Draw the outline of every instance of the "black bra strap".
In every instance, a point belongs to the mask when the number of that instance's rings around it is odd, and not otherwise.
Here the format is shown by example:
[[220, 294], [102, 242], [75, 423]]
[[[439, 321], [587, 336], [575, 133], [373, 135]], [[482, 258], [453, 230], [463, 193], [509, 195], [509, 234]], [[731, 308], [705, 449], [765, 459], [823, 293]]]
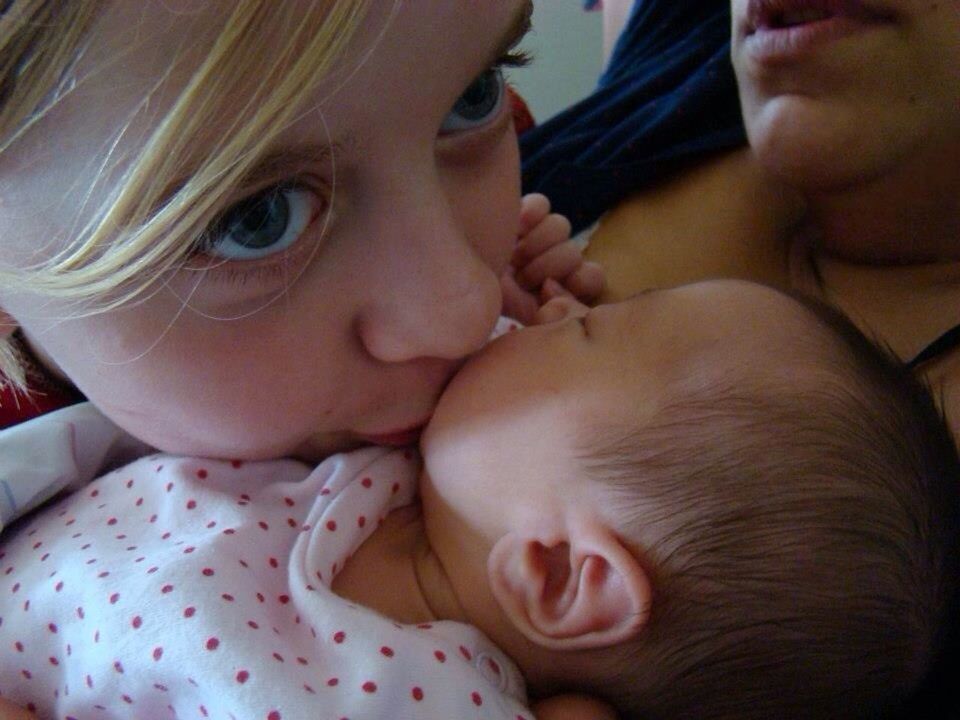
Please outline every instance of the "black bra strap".
[[948, 352], [960, 345], [960, 325], [957, 325], [942, 334], [924, 348], [913, 358], [907, 362], [907, 366], [912, 369]]

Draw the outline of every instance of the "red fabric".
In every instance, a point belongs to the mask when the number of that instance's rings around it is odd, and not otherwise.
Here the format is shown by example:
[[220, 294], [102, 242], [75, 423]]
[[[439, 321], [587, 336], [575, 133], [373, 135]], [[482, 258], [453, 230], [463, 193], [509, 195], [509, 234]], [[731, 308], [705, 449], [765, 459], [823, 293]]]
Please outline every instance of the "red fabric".
[[518, 135], [535, 126], [536, 122], [526, 103], [523, 99], [515, 90], [512, 86], [508, 86], [507, 90], [515, 125], [516, 131]]
[[7, 385], [0, 385], [0, 430], [76, 403], [83, 399], [79, 392], [71, 390], [64, 390], [52, 388], [42, 390], [30, 389], [26, 394], [22, 392], [16, 392]]

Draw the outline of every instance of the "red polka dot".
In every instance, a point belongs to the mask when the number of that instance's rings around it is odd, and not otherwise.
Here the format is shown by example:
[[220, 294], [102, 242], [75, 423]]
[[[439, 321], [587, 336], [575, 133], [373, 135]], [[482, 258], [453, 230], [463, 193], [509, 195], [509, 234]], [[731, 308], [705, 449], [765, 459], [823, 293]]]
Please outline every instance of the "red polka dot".
[[377, 690], [377, 685], [372, 681], [365, 681], [361, 687], [364, 692], [374, 694]]
[[56, 634], [58, 631], [57, 625], [53, 623], [49, 623], [48, 626], [48, 631], [54, 634]]
[[269, 530], [269, 526], [266, 522], [262, 520], [258, 522], [258, 526], [263, 530], [265, 531]]
[[418, 702], [422, 701], [424, 694], [422, 689], [418, 686], [414, 686], [411, 691], [411, 694], [414, 700]]
[[123, 674], [124, 673], [124, 669], [122, 663], [118, 660], [113, 663], [114, 670], [119, 674]]
[[288, 507], [292, 507], [295, 505], [295, 501], [292, 498], [288, 497], [284, 497], [284, 501], [285, 503]]
[[186, 509], [188, 510], [192, 510], [196, 508], [197, 504], [195, 500], [194, 499], [190, 499], [186, 504]]
[[207, 639], [205, 646], [207, 650], [211, 651], [216, 650], [219, 645], [219, 641], [217, 637], [212, 637]]
[[477, 706], [481, 706], [483, 701], [481, 695], [475, 691], [471, 693], [471, 699], [473, 703]]
[[251, 620], [249, 620], [247, 624], [250, 628], [255, 630], [259, 628], [259, 626], [255, 621]]
[[468, 661], [472, 660], [472, 656], [469, 650], [464, 646], [460, 644], [459, 649], [462, 656]]
[[273, 568], [277, 568], [279, 564], [277, 559], [274, 557], [270, 557], [268, 561], [269, 565]]
[[326, 528], [330, 531], [336, 531], [337, 527], [335, 520], [329, 520], [326, 524]]
[[361, 483], [364, 488], [370, 488], [372, 485], [372, 480], [370, 477], [366, 477], [362, 479]]
[[235, 677], [237, 682], [241, 684], [245, 683], [249, 677], [249, 672], [246, 670], [240, 670]]
[[330, 687], [334, 687], [338, 685], [339, 681], [337, 677], [330, 677], [332, 678], [328, 679], [326, 684]]
[[142, 620], [141, 616], [136, 616], [132, 619], [131, 624], [134, 629], [139, 629], [142, 625]]
[[174, 586], [170, 584], [165, 584], [161, 589], [161, 593], [166, 594], [170, 593], [174, 588]]
[[163, 648], [159, 646], [153, 649], [152, 656], [155, 661], [159, 661], [163, 654]]
[[391, 658], [395, 655], [393, 649], [388, 646], [382, 646], [380, 649], [381, 654], [386, 657]]
[[183, 613], [184, 617], [189, 618], [193, 617], [195, 615], [196, 609], [191, 606], [184, 609]]
[[110, 604], [116, 604], [120, 597], [119, 593], [114, 593], [110, 594], [109, 600]]
[[22, 642], [18, 640], [14, 644], [15, 649], [19, 652], [23, 652], [24, 650], [24, 646]]
[[365, 526], [366, 520], [365, 516], [361, 515], [360, 515], [357, 520], [358, 527], [362, 528]]
[[391, 487], [391, 492], [392, 494], [396, 494], [399, 490], [399, 485], [398, 483], [394, 483]]
[[197, 470], [196, 475], [199, 479], [206, 479], [208, 476], [208, 471], [202, 468]]
[[282, 663], [284, 662], [284, 659], [282, 655], [277, 652], [273, 652], [272, 655], [275, 660]]
[[238, 469], [242, 467], [243, 465], [243, 461], [239, 460], [231, 460], [231, 465], [234, 469]]
[[267, 720], [281, 720], [281, 715], [279, 711], [273, 710], [267, 715]]
[[278, 601], [282, 604], [288, 604], [290, 600], [290, 598], [287, 594], [283, 594], [278, 596]]
[[109, 526], [112, 526], [117, 524], [117, 518], [113, 517], [109, 518], [106, 524]]
[[333, 639], [335, 643], [340, 644], [344, 642], [346, 638], [346, 633], [343, 631], [338, 631], [333, 634]]
[[446, 661], [446, 656], [444, 652], [440, 650], [435, 650], [434, 655], [437, 660], [442, 663]]
[[202, 574], [207, 577], [211, 577], [211, 576], [215, 575], [215, 573], [214, 569], [207, 567], [202, 570]]

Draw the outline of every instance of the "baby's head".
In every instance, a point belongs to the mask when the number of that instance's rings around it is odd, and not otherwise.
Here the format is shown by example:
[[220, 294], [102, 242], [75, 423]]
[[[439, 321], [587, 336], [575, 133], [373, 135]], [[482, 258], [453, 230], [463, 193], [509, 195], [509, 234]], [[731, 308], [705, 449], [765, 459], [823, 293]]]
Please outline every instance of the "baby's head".
[[837, 313], [764, 287], [735, 281], [718, 281], [653, 292], [562, 321], [527, 329], [498, 340], [468, 364], [449, 386], [424, 437], [426, 476], [422, 488], [427, 533], [466, 614], [520, 663], [535, 693], [575, 689], [606, 697], [627, 718], [861, 717], [894, 706], [920, 684], [937, 654], [956, 575], [959, 464], [953, 441], [927, 391], [900, 364], [876, 348]]

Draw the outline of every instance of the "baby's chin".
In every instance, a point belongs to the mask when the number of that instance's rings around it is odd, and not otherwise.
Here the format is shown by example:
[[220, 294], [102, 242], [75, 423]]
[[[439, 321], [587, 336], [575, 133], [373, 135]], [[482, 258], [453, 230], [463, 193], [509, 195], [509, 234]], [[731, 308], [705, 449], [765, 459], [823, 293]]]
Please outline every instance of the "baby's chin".
[[353, 434], [345, 432], [329, 433], [315, 435], [299, 445], [290, 455], [295, 459], [311, 464], [315, 464], [334, 454], [354, 450], [369, 444]]

